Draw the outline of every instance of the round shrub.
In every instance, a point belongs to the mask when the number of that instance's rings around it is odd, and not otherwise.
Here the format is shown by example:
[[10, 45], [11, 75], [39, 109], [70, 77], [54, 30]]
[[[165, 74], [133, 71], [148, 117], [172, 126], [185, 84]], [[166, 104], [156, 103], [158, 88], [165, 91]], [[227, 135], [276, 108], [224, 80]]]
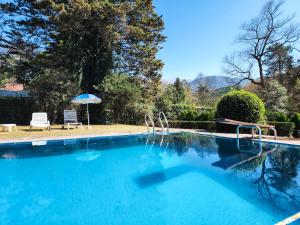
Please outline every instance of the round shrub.
[[255, 94], [242, 90], [233, 90], [224, 95], [219, 102], [217, 106], [217, 110], [216, 115], [217, 118], [224, 118], [241, 121], [246, 122], [258, 123], [259, 122], [261, 123], [265, 121], [265, 109], [264, 104], [260, 98]]

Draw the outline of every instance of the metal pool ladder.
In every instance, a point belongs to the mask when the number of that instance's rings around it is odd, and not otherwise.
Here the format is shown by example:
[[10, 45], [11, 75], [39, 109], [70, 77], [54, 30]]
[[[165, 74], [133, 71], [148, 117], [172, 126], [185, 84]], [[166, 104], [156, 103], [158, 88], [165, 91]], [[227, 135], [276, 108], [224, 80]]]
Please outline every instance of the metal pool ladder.
[[162, 119], [163, 119], [166, 125], [167, 131], [168, 134], [169, 132], [169, 124], [167, 119], [164, 113], [165, 112], [160, 111], [162, 112], [159, 112], [159, 120], [162, 130], [161, 128], [161, 132], [164, 132], [164, 125]]
[[[150, 125], [152, 126], [153, 134], [155, 133], [155, 126], [152, 118], [150, 114], [149, 113], [145, 115], [145, 125], [146, 123], [148, 134], [149, 132], [149, 125]], [[148, 123], [150, 122], [150, 124]]]

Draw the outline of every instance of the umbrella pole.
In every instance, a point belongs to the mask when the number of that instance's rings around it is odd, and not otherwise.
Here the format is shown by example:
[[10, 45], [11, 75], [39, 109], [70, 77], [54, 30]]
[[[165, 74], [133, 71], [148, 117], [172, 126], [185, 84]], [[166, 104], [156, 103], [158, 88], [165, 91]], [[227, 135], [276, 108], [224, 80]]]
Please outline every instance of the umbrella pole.
[[90, 104], [87, 104], [87, 114], [88, 124], [88, 128], [90, 128], [90, 124], [89, 113], [89, 109], [88, 105]]

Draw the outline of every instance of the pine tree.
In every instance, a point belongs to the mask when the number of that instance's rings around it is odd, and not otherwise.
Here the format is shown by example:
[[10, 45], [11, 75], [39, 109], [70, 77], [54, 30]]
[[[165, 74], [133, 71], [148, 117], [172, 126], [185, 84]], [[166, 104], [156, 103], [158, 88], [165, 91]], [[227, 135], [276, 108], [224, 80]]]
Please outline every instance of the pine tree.
[[164, 27], [162, 19], [155, 11], [151, 0], [133, 0], [122, 1], [114, 0], [104, 1], [100, 0], [92, 1], [84, 0], [80, 1], [74, 0], [67, 1], [49, 0], [40, 1], [22, 0], [16, 0], [12, 2], [0, 4], [1, 14], [1, 24], [5, 34], [0, 37], [0, 46], [4, 51], [1, 56], [8, 55], [18, 59], [18, 79], [23, 82], [29, 82], [38, 73], [46, 68], [62, 68], [77, 77], [82, 90], [86, 92], [97, 92], [95, 86], [99, 85], [105, 76], [113, 72], [121, 72], [138, 77], [143, 85], [144, 96], [152, 101], [159, 90], [161, 73], [163, 62], [155, 57], [161, 45], [165, 38], [161, 33]]
[[174, 83], [175, 93], [175, 102], [173, 103], [184, 103], [185, 101], [186, 96], [185, 95], [185, 89], [182, 81], [178, 78], [177, 77]]

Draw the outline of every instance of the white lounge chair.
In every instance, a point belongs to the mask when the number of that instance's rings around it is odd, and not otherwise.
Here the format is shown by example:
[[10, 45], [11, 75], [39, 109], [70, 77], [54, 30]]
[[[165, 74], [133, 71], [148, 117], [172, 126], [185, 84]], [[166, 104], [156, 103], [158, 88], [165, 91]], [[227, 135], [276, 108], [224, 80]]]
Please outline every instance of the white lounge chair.
[[82, 124], [83, 123], [79, 122], [78, 123], [77, 114], [75, 110], [64, 110], [64, 122], [63, 129], [66, 125], [68, 130], [69, 130], [70, 126], [71, 125], [75, 126], [77, 128], [79, 125], [82, 129]]
[[30, 129], [34, 128], [32, 127], [43, 128], [48, 128], [46, 129], [50, 130], [50, 123], [48, 119], [47, 118], [47, 113], [43, 112], [38, 112], [40, 113], [32, 113], [32, 119], [30, 123]]

